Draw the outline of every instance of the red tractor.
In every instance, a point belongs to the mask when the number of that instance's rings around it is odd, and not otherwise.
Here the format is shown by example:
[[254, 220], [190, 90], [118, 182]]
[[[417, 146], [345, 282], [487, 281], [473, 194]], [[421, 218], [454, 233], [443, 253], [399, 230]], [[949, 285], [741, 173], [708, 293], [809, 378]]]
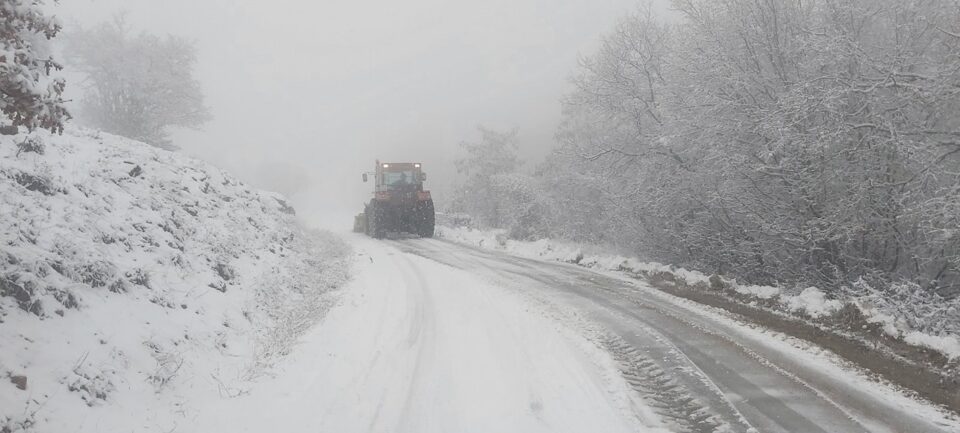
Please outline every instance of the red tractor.
[[434, 206], [430, 192], [423, 189], [423, 183], [426, 179], [426, 175], [421, 169], [421, 163], [381, 163], [378, 159], [374, 172], [363, 173], [364, 182], [369, 181], [369, 175], [374, 175], [374, 196], [366, 206], [364, 212], [355, 218], [354, 231], [363, 232], [377, 239], [383, 239], [388, 232], [405, 232], [425, 237], [434, 237], [435, 215]]

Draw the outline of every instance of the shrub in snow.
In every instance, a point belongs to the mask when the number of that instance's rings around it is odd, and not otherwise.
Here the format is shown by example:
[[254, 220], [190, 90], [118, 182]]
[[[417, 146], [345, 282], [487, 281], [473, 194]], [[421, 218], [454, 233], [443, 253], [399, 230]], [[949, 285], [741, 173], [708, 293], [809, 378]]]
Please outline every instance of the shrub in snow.
[[4, 275], [0, 275], [0, 297], [7, 297], [15, 300], [20, 309], [31, 313], [38, 316], [43, 316], [43, 309], [39, 297], [38, 288], [35, 282], [21, 274], [11, 272]]
[[236, 273], [232, 267], [223, 263], [217, 263], [215, 269], [217, 273], [223, 280], [228, 281], [234, 279], [236, 275]]
[[68, 289], [52, 287], [48, 287], [47, 290], [62, 306], [68, 309], [79, 309], [79, 300], [73, 292], [72, 290]]
[[717, 274], [714, 274], [709, 277], [710, 288], [714, 290], [722, 290], [727, 288], [728, 284]]
[[916, 331], [935, 336], [947, 335], [960, 336], [960, 298], [948, 298], [924, 289], [915, 283], [903, 282], [892, 284], [873, 285], [865, 279], [860, 279], [850, 287], [843, 288], [848, 296], [855, 300], [860, 309], [864, 311], [871, 321], [881, 323], [890, 334], [900, 337], [909, 332]]
[[114, 264], [105, 260], [96, 260], [91, 262], [83, 263], [78, 264], [71, 272], [71, 277], [76, 281], [89, 286], [93, 288], [106, 287], [110, 284], [115, 282], [117, 277], [117, 270]]
[[40, 155], [44, 154], [45, 147], [42, 140], [36, 136], [28, 136], [22, 141], [17, 144], [17, 157], [22, 153], [35, 153]]
[[815, 287], [808, 287], [800, 292], [798, 295], [784, 297], [785, 304], [791, 311], [801, 313], [815, 319], [834, 314], [843, 307], [843, 303], [834, 299], [827, 299], [825, 293]]
[[517, 172], [521, 164], [517, 156], [517, 131], [501, 132], [479, 127], [481, 137], [478, 142], [462, 142], [461, 146], [468, 154], [456, 162], [458, 172], [465, 180], [455, 191], [451, 209], [472, 215], [481, 226], [505, 228], [513, 239], [532, 240], [550, 235], [552, 207], [537, 178]]
[[29, 191], [36, 192], [46, 195], [54, 195], [60, 191], [51, 179], [46, 173], [34, 173], [16, 172], [18, 173], [13, 173], [11, 177], [22, 187]]
[[145, 272], [142, 268], [135, 268], [131, 270], [126, 272], [125, 275], [126, 279], [124, 280], [131, 284], [139, 286], [150, 289], [151, 288], [149, 274]]
[[115, 386], [108, 376], [113, 372], [106, 372], [98, 371], [85, 364], [78, 364], [69, 374], [61, 380], [66, 386], [67, 390], [78, 394], [81, 399], [90, 407], [104, 403], [115, 388]]

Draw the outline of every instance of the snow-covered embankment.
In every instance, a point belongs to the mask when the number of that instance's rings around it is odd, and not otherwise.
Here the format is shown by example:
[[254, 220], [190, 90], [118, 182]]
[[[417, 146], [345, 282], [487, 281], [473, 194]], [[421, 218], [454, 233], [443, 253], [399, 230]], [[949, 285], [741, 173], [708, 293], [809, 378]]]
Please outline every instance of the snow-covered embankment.
[[283, 354], [298, 335], [320, 318], [347, 277], [347, 247], [331, 234], [301, 229], [283, 197], [255, 190], [207, 164], [126, 139], [90, 131], [69, 130], [62, 137], [39, 133], [37, 142], [22, 136], [0, 137], [0, 378], [0, 431], [165, 431], [190, 425], [196, 400], [243, 394], [245, 381], [257, 375], [278, 355]]

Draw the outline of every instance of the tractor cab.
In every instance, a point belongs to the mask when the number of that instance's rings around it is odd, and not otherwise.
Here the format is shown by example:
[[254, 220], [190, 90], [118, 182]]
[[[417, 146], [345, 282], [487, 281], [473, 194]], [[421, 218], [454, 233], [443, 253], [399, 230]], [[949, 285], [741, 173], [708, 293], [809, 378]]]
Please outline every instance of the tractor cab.
[[[426, 179], [426, 175], [421, 169], [421, 163], [381, 163], [378, 161], [374, 174], [375, 178], [375, 192], [415, 189], [417, 191], [423, 191], [423, 183]], [[367, 173], [363, 173], [364, 181], [368, 181]]]

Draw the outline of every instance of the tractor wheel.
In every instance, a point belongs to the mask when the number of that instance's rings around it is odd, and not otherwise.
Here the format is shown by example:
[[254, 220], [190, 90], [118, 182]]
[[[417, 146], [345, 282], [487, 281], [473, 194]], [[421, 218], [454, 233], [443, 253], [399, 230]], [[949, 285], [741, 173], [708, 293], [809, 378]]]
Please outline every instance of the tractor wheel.
[[432, 200], [427, 200], [420, 205], [418, 223], [418, 234], [424, 238], [433, 238], [435, 231], [435, 212]]
[[364, 210], [364, 220], [365, 218], [364, 233], [367, 235], [372, 237], [371, 227], [372, 225], [372, 217], [373, 217], [371, 209], [371, 205], [365, 205]]
[[378, 203], [374, 201], [367, 207], [367, 234], [376, 239], [382, 239], [386, 236], [385, 223], [385, 215], [384, 210]]

